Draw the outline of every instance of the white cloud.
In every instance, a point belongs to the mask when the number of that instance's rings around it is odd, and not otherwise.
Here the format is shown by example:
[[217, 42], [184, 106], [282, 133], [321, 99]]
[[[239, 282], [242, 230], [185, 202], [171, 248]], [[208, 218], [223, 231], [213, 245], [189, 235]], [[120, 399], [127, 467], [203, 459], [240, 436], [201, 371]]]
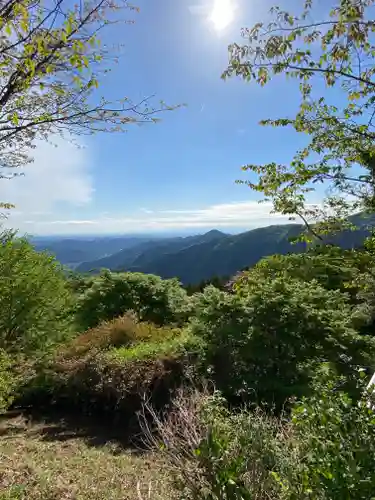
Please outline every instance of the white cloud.
[[32, 151], [34, 162], [24, 167], [23, 176], [8, 180], [4, 179], [0, 180], [0, 201], [14, 204], [16, 208], [11, 214], [11, 218], [16, 221], [21, 221], [25, 219], [25, 214], [35, 217], [52, 214], [61, 203], [70, 205], [79, 206], [89, 203], [93, 195], [93, 189], [92, 180], [88, 172], [89, 162], [88, 153], [86, 149], [77, 146], [59, 137], [55, 137], [52, 144], [41, 141], [36, 144], [36, 149]]
[[35, 219], [24, 223], [25, 231], [32, 234], [89, 234], [132, 233], [164, 231], [181, 231], [186, 230], [197, 231], [204, 231], [216, 228], [221, 228], [225, 230], [243, 230], [275, 224], [280, 224], [289, 222], [287, 217], [276, 214], [271, 214], [271, 205], [266, 203], [259, 204], [253, 200], [233, 203], [218, 204], [199, 209], [185, 210], [163, 210], [157, 211], [141, 208], [135, 214], [127, 215], [105, 213], [98, 217], [91, 220], [83, 219], [72, 220], [68, 219]]
[[[44, 224], [51, 225], [69, 225], [67, 226], [74, 225], [84, 225], [82, 226], [95, 224], [97, 223], [96, 221], [88, 220], [53, 220], [55, 221], [50, 221], [44, 222]], [[36, 221], [31, 221], [32, 224], [38, 224], [38, 222]], [[43, 222], [39, 222], [40, 225]]]
[[190, 12], [192, 15], [203, 16], [208, 15], [210, 9], [208, 5], [200, 5], [197, 4], [193, 5], [189, 5], [188, 8]]

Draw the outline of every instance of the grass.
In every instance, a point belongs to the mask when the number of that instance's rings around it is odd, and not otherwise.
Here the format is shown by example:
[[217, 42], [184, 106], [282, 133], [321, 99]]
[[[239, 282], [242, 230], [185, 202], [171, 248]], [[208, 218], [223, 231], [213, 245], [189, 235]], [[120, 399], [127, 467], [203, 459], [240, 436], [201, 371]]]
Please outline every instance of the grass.
[[76, 357], [82, 356], [93, 349], [104, 350], [116, 348], [127, 348], [140, 343], [154, 342], [156, 343], [179, 336], [181, 333], [180, 329], [174, 328], [167, 326], [161, 327], [145, 322], [140, 322], [129, 313], [109, 321], [104, 321], [98, 326], [88, 330], [75, 338], [70, 344], [66, 346], [59, 352], [60, 356], [67, 357]]
[[[64, 423], [36, 423], [20, 416], [11, 418], [3, 418], [0, 422], [0, 500], [142, 500], [152, 498], [156, 500], [171, 500], [171, 488], [163, 471], [163, 464], [158, 456], [122, 449], [117, 442], [94, 442], [88, 438], [88, 434], [76, 430], [72, 432]], [[151, 484], [151, 496], [147, 495]]]
[[190, 335], [183, 333], [178, 336], [168, 338], [161, 340], [150, 341], [141, 343], [128, 347], [121, 347], [112, 349], [108, 354], [115, 357], [116, 359], [120, 359], [125, 361], [129, 361], [137, 359], [142, 359], [174, 356], [179, 354], [183, 351], [185, 346], [190, 340]]

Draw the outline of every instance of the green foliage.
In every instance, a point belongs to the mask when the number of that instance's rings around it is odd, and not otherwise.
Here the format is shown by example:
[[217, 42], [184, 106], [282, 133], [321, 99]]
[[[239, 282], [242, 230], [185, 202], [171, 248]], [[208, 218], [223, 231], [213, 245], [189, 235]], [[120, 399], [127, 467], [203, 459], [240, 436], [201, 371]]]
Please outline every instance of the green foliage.
[[135, 312], [141, 321], [149, 321], [156, 324], [162, 325], [170, 323], [180, 323], [186, 320], [189, 310], [189, 304], [186, 292], [182, 288], [176, 279], [164, 280], [156, 276], [137, 273], [113, 273], [105, 272], [99, 277], [92, 279], [91, 286], [80, 296], [77, 311], [77, 317], [82, 328], [91, 328], [103, 321], [111, 320], [131, 310]]
[[160, 358], [160, 359], [180, 356], [186, 354], [191, 354], [195, 346], [194, 339], [186, 332], [182, 333], [177, 330], [166, 329], [165, 328], [160, 328], [158, 334], [159, 338], [156, 336], [151, 340], [144, 342], [140, 342], [129, 347], [122, 347], [111, 351], [110, 354], [115, 357], [125, 360], [153, 358]]
[[45, 350], [51, 345], [62, 340], [70, 334], [72, 297], [67, 285], [63, 272], [59, 264], [51, 257], [43, 253], [39, 253], [34, 250], [30, 243], [23, 239], [16, 238], [14, 234], [3, 233], [1, 238], [0, 251], [0, 347], [15, 352], [23, 351], [27, 353], [36, 350]]
[[[183, 392], [175, 399], [171, 413], [163, 420], [148, 407], [162, 443], [161, 450], [169, 466], [181, 499], [198, 500], [250, 500], [260, 498], [271, 498], [277, 500], [367, 500], [373, 498], [375, 483], [373, 460], [375, 448], [375, 428], [374, 395], [367, 392], [363, 383], [358, 384], [362, 395], [357, 399], [352, 399], [340, 388], [341, 382], [328, 371], [316, 386], [316, 393], [294, 404], [291, 421], [270, 416], [256, 409], [244, 408], [236, 413], [229, 411], [225, 400], [218, 394]], [[150, 438], [151, 444], [159, 444], [159, 440]]]
[[174, 329], [168, 326], [158, 327], [150, 323], [143, 322], [139, 322], [136, 316], [128, 313], [111, 321], [101, 323], [97, 327], [93, 328], [74, 338], [71, 343], [64, 347], [61, 352], [63, 356], [81, 356], [86, 354], [92, 350], [99, 350], [103, 351], [113, 348], [117, 348], [124, 347], [125, 351], [132, 345], [151, 341], [160, 342], [174, 337], [180, 333], [178, 329]]
[[14, 396], [14, 392], [16, 385], [16, 381], [15, 376], [12, 369], [13, 365], [12, 358], [2, 349], [0, 349], [0, 414], [6, 411], [11, 404], [13, 400]]
[[[347, 214], [354, 210], [374, 210], [374, 124], [374, 71], [373, 58], [375, 54], [373, 12], [374, 0], [336, 0], [323, 11], [315, 1], [307, 0], [301, 7], [302, 13], [287, 12], [278, 7], [271, 9], [272, 20], [267, 24], [260, 22], [242, 32], [246, 41], [243, 45], [233, 44], [229, 47], [230, 63], [223, 77], [240, 76], [246, 81], [254, 80], [263, 86], [281, 74], [299, 82], [301, 94], [301, 105], [295, 118], [265, 119], [260, 124], [281, 127], [290, 126], [300, 133], [308, 134], [310, 140], [307, 146], [296, 153], [291, 162], [284, 164], [272, 163], [261, 165], [250, 164], [242, 168], [258, 175], [256, 179], [245, 183], [271, 200], [276, 211], [293, 216], [299, 215], [305, 222], [310, 233], [319, 237], [324, 233], [336, 231], [347, 223]], [[328, 87], [338, 87], [344, 98], [343, 105], [331, 104], [320, 92], [319, 84], [322, 76]], [[310, 206], [308, 197], [323, 182], [328, 192], [323, 208]], [[318, 222], [314, 228], [310, 227], [313, 221]], [[310, 19], [320, 19], [314, 23]]]
[[275, 465], [277, 453], [277, 434], [279, 430], [277, 422], [258, 412], [244, 412], [232, 415], [226, 408], [225, 401], [215, 394], [205, 402], [200, 411], [200, 417], [204, 426], [207, 430], [194, 452], [197, 458], [198, 467], [203, 473], [204, 480], [197, 484], [196, 488], [203, 488], [208, 483], [209, 494], [205, 498], [212, 500], [224, 499], [231, 500], [251, 500], [255, 497], [264, 495], [266, 491], [269, 495], [273, 488], [272, 481], [267, 469]]
[[353, 400], [337, 386], [337, 380], [330, 379], [320, 383], [316, 394], [309, 398], [305, 398], [294, 407], [292, 415], [292, 428], [299, 443], [299, 456], [294, 468], [290, 468], [286, 477], [276, 475], [282, 490], [281, 498], [290, 500], [305, 499], [338, 500], [345, 499], [366, 500], [372, 498], [375, 490], [374, 458], [375, 448], [375, 429], [374, 394], [366, 392], [364, 384], [360, 384], [364, 394], [359, 401]]
[[123, 10], [136, 11], [126, 0], [90, 0], [74, 4], [66, 0], [46, 3], [41, 0], [20, 0], [16, 2], [5, 2], [0, 9], [0, 102], [2, 113], [0, 136], [3, 152], [3, 166], [17, 167], [30, 160], [30, 148], [36, 139], [45, 139], [52, 134], [85, 134], [101, 131], [112, 132], [123, 131], [129, 124], [147, 121], [154, 122], [157, 111], [171, 108], [161, 103], [158, 110], [151, 106], [147, 99], [133, 103], [128, 96], [122, 96], [118, 102], [111, 102], [99, 93], [98, 89], [101, 77], [110, 71], [109, 61], [116, 62], [115, 47], [110, 52], [97, 36], [115, 23], [130, 21], [125, 17], [120, 17]]
[[370, 366], [373, 362], [374, 346], [371, 338], [358, 335], [352, 325], [352, 313], [348, 298], [337, 290], [326, 290], [315, 281], [305, 282], [288, 277], [266, 278], [246, 294], [228, 294], [211, 287], [196, 296], [195, 313], [191, 327], [193, 334], [204, 341], [203, 354], [203, 364], [207, 374], [228, 397], [239, 397], [245, 400], [250, 398], [280, 406], [291, 396], [300, 396], [308, 392], [311, 378], [317, 365], [324, 362], [331, 362], [338, 373], [350, 373], [352, 367], [358, 365]]
[[67, 280], [70, 287], [73, 293], [78, 294], [82, 293], [88, 288], [92, 285], [92, 278], [90, 278], [75, 272], [69, 271], [67, 274]]
[[277, 498], [278, 486], [270, 473], [275, 467], [293, 460], [293, 455], [288, 456], [289, 448], [287, 434], [278, 420], [268, 416], [258, 410], [253, 412], [245, 409], [235, 414], [229, 411], [225, 400], [215, 391], [212, 395], [206, 390], [202, 392], [184, 389], [178, 392], [168, 414], [163, 419], [147, 404], [145, 414], [153, 416], [152, 429], [156, 428], [156, 437], [146, 425], [148, 441], [152, 448], [157, 447], [168, 465], [176, 488], [179, 493], [178, 499], [185, 500], [249, 500], [260, 498]]
[[188, 357], [181, 348], [171, 351], [169, 344], [164, 343], [165, 349], [151, 349], [156, 345], [151, 342], [151, 347], [147, 353], [147, 342], [140, 348], [137, 356], [136, 349], [130, 348], [130, 353], [126, 356], [124, 348], [105, 351], [92, 351], [83, 356], [59, 355], [36, 371], [35, 377], [27, 382], [20, 390], [17, 400], [18, 405], [42, 409], [49, 411], [53, 408], [72, 412], [76, 411], [80, 414], [102, 416], [110, 421], [121, 421], [122, 430], [132, 438], [135, 431], [139, 431], [137, 414], [141, 409], [145, 397], [151, 399], [156, 408], [161, 408], [169, 402], [175, 388], [183, 382], [188, 364]]
[[186, 290], [189, 296], [195, 293], [202, 292], [206, 287], [210, 285], [214, 286], [219, 289], [225, 289], [227, 284], [229, 280], [229, 276], [223, 277], [215, 276], [210, 279], [202, 280], [197, 284], [189, 284], [184, 287]]
[[310, 249], [304, 254], [293, 254], [285, 256], [276, 255], [263, 259], [253, 268], [243, 272], [233, 279], [230, 288], [238, 293], [245, 296], [258, 288], [258, 283], [266, 279], [289, 277], [300, 280], [303, 282], [315, 280], [327, 290], [338, 290], [347, 295], [352, 306], [352, 317], [355, 328], [362, 334], [373, 335], [375, 318], [375, 268], [374, 251], [370, 248], [372, 239], [368, 238], [365, 242], [365, 248], [358, 250], [353, 249], [345, 250], [329, 245], [319, 245]]
[[358, 296], [364, 276], [372, 273], [375, 266], [374, 254], [363, 250], [344, 250], [338, 247], [326, 245], [318, 245], [301, 254], [277, 255], [267, 257], [258, 262], [253, 268], [241, 273], [234, 283], [234, 288], [238, 294], [247, 294], [258, 287], [259, 282], [268, 279], [285, 276], [309, 282], [314, 280], [327, 290], [339, 290], [343, 293], [348, 293], [353, 303], [359, 300]]

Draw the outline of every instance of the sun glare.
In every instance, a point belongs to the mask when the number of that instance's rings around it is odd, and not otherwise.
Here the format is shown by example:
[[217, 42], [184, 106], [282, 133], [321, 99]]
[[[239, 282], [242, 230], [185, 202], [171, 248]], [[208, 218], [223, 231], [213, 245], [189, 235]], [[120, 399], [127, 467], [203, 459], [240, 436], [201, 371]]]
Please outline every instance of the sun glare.
[[210, 20], [213, 24], [216, 30], [220, 31], [227, 27], [234, 19], [234, 6], [232, 0], [215, 0], [212, 12], [210, 18]]

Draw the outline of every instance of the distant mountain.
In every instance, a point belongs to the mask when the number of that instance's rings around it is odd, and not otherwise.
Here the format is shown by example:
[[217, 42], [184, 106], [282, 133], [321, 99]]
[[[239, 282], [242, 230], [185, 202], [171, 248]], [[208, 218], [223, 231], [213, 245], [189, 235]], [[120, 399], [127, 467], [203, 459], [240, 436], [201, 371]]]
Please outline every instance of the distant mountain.
[[152, 261], [146, 265], [140, 266], [135, 263], [127, 270], [156, 274], [165, 278], [178, 277], [183, 284], [193, 284], [217, 276], [232, 275], [243, 268], [253, 265], [264, 256], [276, 253], [284, 254], [292, 251], [299, 252], [304, 250], [305, 245], [301, 243], [292, 246], [289, 239], [299, 235], [303, 226], [291, 224], [257, 229], [236, 235], [230, 235], [218, 240], [208, 241], [194, 245], [176, 252], [169, 253]]
[[213, 230], [202, 235], [170, 238], [158, 240], [151, 240], [143, 242], [130, 248], [124, 249], [107, 257], [96, 260], [83, 263], [76, 268], [77, 272], [90, 272], [97, 271], [103, 268], [114, 270], [124, 270], [133, 267], [145, 268], [153, 263], [155, 259], [164, 257], [170, 254], [175, 253], [193, 246], [207, 242], [212, 242], [229, 236], [217, 230]]
[[85, 261], [96, 260], [106, 256], [114, 254], [124, 249], [130, 249], [150, 239], [149, 237], [125, 236], [102, 236], [104, 237], [82, 238], [77, 238], [37, 237], [29, 239], [37, 251], [46, 251], [56, 257], [62, 264], [67, 265], [73, 268]]
[[[252, 266], [263, 257], [275, 254], [283, 254], [301, 252], [306, 249], [306, 243], [293, 244], [289, 240], [298, 236], [304, 228], [301, 224], [285, 224], [260, 228], [235, 235], [230, 235], [214, 230], [202, 235], [179, 238], [173, 238], [143, 242], [104, 258], [83, 263], [77, 267], [77, 272], [97, 272], [104, 267], [114, 271], [122, 271], [141, 272], [155, 274], [165, 278], [177, 277], [185, 285], [198, 283], [216, 276], [230, 276], [244, 268]], [[368, 218], [361, 218], [357, 215], [353, 219], [359, 228], [355, 231], [345, 231], [333, 237], [327, 238], [327, 242], [339, 245], [344, 248], [359, 247], [369, 233], [367, 226], [375, 226], [375, 216]]]

